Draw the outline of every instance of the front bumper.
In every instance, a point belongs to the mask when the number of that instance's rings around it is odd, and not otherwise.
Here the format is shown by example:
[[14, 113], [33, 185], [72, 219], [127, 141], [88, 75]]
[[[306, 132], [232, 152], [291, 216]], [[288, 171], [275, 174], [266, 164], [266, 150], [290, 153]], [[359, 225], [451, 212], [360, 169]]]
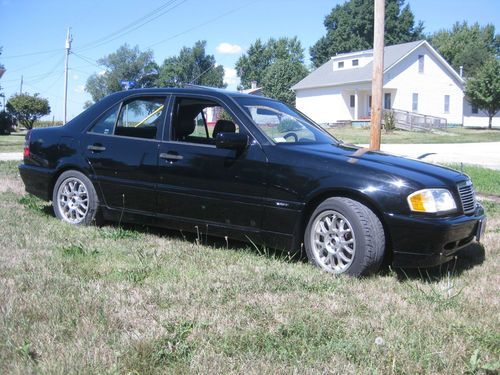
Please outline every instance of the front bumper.
[[476, 239], [479, 234], [482, 224], [485, 220], [484, 208], [478, 203], [475, 212], [471, 215], [464, 215], [449, 218], [432, 218], [398, 215], [385, 215], [390, 230], [393, 252], [392, 264], [396, 267], [406, 267], [410, 268], [435, 266], [451, 260], [456, 252]]

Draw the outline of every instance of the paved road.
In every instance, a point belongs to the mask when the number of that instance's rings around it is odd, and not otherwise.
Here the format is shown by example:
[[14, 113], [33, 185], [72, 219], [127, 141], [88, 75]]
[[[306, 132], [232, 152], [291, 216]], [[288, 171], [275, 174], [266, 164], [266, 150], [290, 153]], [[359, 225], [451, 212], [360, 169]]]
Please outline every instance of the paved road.
[[19, 160], [19, 161], [23, 159], [23, 153], [21, 152], [7, 152], [5, 153], [0, 153], [0, 161], [4, 161]]
[[479, 165], [488, 168], [500, 170], [500, 142], [486, 142], [482, 143], [442, 144], [383, 144], [380, 150], [391, 153], [415, 158], [427, 153], [432, 153], [432, 155], [427, 156], [422, 160], [427, 161], [441, 163], [459, 163]]
[[[484, 142], [484, 143], [438, 144], [383, 144], [381, 149], [386, 152], [415, 158], [427, 153], [432, 153], [432, 155], [427, 156], [422, 160], [433, 162], [458, 163], [473, 164], [483, 166], [489, 168], [500, 170], [500, 142]], [[0, 160], [22, 160], [22, 152], [11, 152], [9, 153], [0, 153]]]

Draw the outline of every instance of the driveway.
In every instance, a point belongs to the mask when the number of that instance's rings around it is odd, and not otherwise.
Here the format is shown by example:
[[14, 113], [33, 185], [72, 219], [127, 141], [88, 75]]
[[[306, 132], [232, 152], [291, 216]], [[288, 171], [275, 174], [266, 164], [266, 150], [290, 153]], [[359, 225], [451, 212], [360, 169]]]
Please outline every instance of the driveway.
[[6, 161], [19, 160], [19, 161], [23, 159], [23, 153], [21, 152], [6, 152], [4, 153], [0, 153], [0, 161]]
[[[421, 159], [424, 161], [439, 163], [460, 163], [477, 165], [493, 169], [500, 170], [500, 142], [485, 142], [481, 143], [466, 143], [444, 144], [381, 144], [381, 150], [385, 152], [409, 157], [416, 158], [424, 154], [431, 154]], [[367, 147], [366, 144], [361, 146]]]

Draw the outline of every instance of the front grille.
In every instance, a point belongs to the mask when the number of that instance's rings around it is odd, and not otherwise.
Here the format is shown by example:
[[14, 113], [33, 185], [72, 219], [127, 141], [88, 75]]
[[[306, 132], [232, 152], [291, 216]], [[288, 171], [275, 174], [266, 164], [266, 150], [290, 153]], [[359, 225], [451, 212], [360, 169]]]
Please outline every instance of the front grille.
[[460, 196], [463, 212], [467, 214], [474, 212], [476, 204], [475, 192], [471, 181], [467, 180], [458, 184], [458, 191]]

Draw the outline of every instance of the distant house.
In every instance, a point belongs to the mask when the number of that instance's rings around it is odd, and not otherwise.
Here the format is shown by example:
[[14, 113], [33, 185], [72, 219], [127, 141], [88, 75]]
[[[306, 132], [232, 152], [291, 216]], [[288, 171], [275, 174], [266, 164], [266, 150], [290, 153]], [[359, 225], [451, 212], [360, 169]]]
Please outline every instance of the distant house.
[[247, 89], [244, 89], [240, 90], [240, 92], [254, 95], [261, 96], [263, 95], [262, 91], [262, 87], [257, 87], [257, 83], [256, 81], [252, 81], [251, 84], [251, 88]]
[[[462, 124], [466, 126], [488, 126], [488, 116], [472, 107], [464, 96], [464, 80], [426, 40], [384, 47], [384, 67], [383, 108], [400, 110], [444, 118], [448, 124]], [[296, 92], [296, 107], [318, 123], [333, 123], [347, 121], [368, 120], [371, 114], [371, 87], [373, 50], [361, 51], [336, 55], [291, 88]], [[493, 119], [493, 126], [500, 126], [500, 115]]]

